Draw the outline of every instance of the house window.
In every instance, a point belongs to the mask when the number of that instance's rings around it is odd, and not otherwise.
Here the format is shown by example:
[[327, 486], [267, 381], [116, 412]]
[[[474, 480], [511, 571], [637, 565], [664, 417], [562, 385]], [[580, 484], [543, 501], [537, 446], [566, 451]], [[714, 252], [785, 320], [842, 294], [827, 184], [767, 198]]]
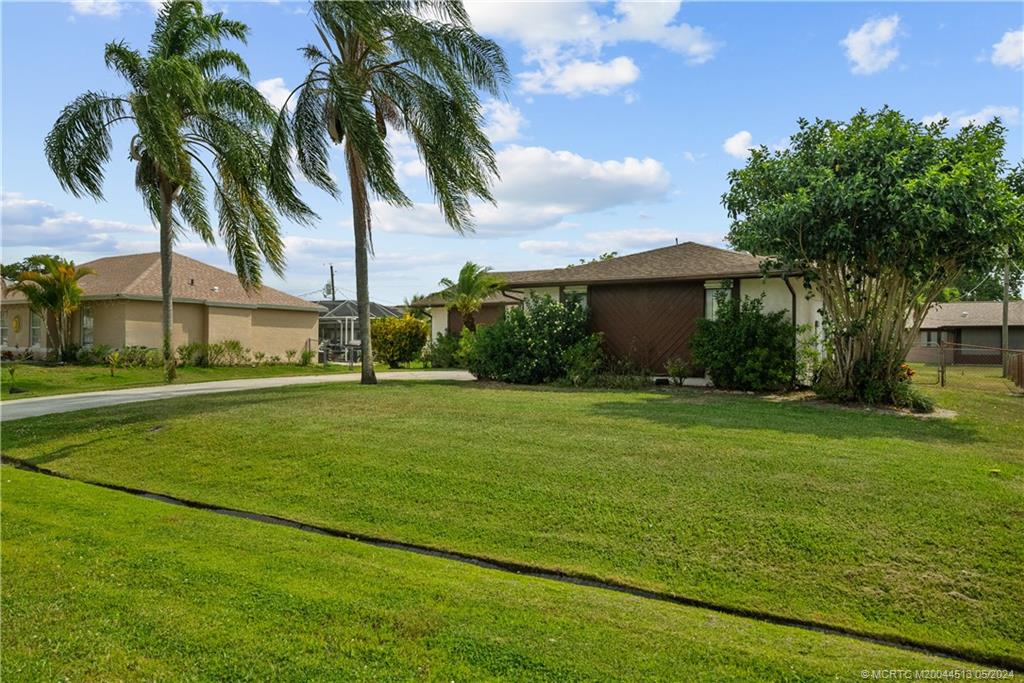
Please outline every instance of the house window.
[[720, 304], [719, 295], [726, 294], [732, 289], [730, 281], [705, 281], [705, 304], [704, 309], [706, 319], [715, 320], [717, 315], [717, 310]]
[[563, 304], [567, 306], [571, 304], [579, 305], [585, 309], [587, 306], [587, 288], [584, 286], [571, 286], [563, 288], [561, 295], [561, 300]]
[[6, 346], [8, 344], [9, 332], [7, 310], [0, 310], [0, 345]]
[[42, 316], [33, 310], [30, 314], [29, 346], [36, 346], [41, 344], [42, 340]]
[[94, 321], [91, 307], [83, 307], [81, 310], [81, 345], [84, 347], [89, 347], [93, 345], [94, 341]]
[[922, 330], [920, 333], [920, 345], [924, 347], [937, 347], [941, 338], [941, 332], [936, 330]]

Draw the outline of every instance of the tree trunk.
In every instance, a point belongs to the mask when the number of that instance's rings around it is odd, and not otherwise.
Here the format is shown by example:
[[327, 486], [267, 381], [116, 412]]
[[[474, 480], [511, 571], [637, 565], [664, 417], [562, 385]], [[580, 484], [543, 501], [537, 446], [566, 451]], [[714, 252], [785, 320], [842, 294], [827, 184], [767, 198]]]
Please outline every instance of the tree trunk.
[[468, 312], [463, 315], [463, 323], [465, 328], [471, 333], [475, 333], [476, 329], [475, 316], [473, 312]]
[[171, 217], [173, 190], [164, 182], [161, 187], [160, 234], [161, 281], [162, 299], [162, 352], [164, 368], [164, 383], [172, 383], [176, 376], [176, 365], [173, 352], [172, 339], [173, 316], [172, 287], [173, 234]]
[[369, 208], [364, 171], [361, 160], [349, 144], [345, 144], [353, 215], [357, 309], [360, 331], [361, 365], [361, 384], [377, 384], [373, 365], [369, 305], [368, 276], [368, 263], [370, 220]]

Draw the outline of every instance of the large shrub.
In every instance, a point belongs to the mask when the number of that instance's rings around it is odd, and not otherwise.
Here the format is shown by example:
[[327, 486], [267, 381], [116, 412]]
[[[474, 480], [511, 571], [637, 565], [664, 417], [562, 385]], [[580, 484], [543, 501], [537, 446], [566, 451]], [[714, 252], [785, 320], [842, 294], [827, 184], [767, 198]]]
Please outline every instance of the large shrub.
[[472, 347], [467, 352], [467, 368], [479, 378], [522, 384], [533, 384], [561, 380], [567, 377], [570, 365], [576, 373], [593, 366], [591, 350], [595, 343], [587, 328], [587, 315], [585, 310], [577, 304], [562, 305], [549, 297], [529, 299], [524, 307], [510, 309], [494, 324], [478, 328]]
[[376, 360], [387, 364], [394, 369], [402, 363], [409, 362], [419, 358], [428, 339], [428, 327], [425, 322], [407, 315], [400, 318], [376, 318], [371, 321], [371, 340], [373, 352]]
[[459, 356], [460, 346], [460, 338], [447, 330], [438, 334], [435, 339], [427, 344], [422, 353], [422, 359], [425, 365], [434, 368], [451, 368], [462, 367]]
[[708, 372], [715, 386], [719, 388], [758, 391], [774, 391], [791, 385], [796, 368], [795, 343], [795, 327], [787, 320], [789, 313], [785, 311], [767, 313], [763, 312], [763, 298], [745, 297], [741, 300], [722, 293], [719, 298], [716, 319], [699, 319], [697, 331], [690, 343], [694, 360]]

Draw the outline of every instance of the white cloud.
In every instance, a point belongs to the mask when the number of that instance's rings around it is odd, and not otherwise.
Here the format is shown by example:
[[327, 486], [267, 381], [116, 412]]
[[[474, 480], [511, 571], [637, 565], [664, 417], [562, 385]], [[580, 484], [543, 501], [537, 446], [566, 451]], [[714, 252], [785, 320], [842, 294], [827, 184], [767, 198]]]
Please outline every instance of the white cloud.
[[[282, 76], [259, 81], [255, 84], [258, 91], [278, 110], [283, 106], [291, 91], [286, 85]], [[289, 102], [289, 108], [293, 108], [294, 102]]]
[[725, 152], [731, 156], [741, 159], [747, 158], [750, 154], [750, 149], [754, 147], [752, 134], [748, 131], [742, 130], [727, 138], [723, 143], [722, 147]]
[[537, 67], [519, 75], [524, 91], [578, 96], [585, 93], [608, 94], [639, 78], [639, 68], [627, 57], [601, 58], [605, 48], [629, 42], [653, 44], [683, 56], [688, 64], [701, 64], [712, 58], [719, 45], [700, 27], [676, 21], [681, 5], [679, 1], [649, 3], [620, 1], [614, 4], [612, 13], [599, 13], [591, 3], [579, 2], [531, 3], [527, 6], [506, 2], [471, 2], [466, 5], [475, 27], [483, 33], [519, 42], [525, 50], [524, 61]]
[[118, 17], [125, 6], [118, 0], [70, 0], [71, 9], [75, 14], [108, 17]]
[[594, 94], [607, 95], [635, 82], [639, 78], [640, 70], [629, 57], [618, 57], [608, 62], [573, 60], [564, 64], [547, 60], [536, 70], [520, 74], [522, 90], [527, 93], [538, 94], [553, 93], [576, 97], [586, 94]]
[[1004, 125], [1017, 125], [1021, 119], [1020, 107], [1007, 105], [989, 105], [976, 112], [970, 113], [960, 110], [947, 114], [940, 112], [922, 117], [922, 122], [926, 124], [936, 123], [943, 119], [949, 119], [951, 129], [958, 129], [972, 124], [978, 126], [986, 124], [998, 116]]
[[119, 251], [126, 235], [134, 237], [137, 242], [142, 235], [152, 236], [154, 245], [158, 234], [152, 225], [142, 225], [116, 221], [88, 218], [77, 213], [63, 210], [42, 200], [25, 198], [19, 193], [3, 193], [0, 197], [0, 222], [3, 226], [3, 248], [30, 246], [46, 252], [58, 252], [68, 249], [80, 252], [98, 252]]
[[1024, 27], [1018, 30], [1006, 32], [998, 43], [994, 44], [990, 62], [998, 66], [1007, 66], [1013, 68], [1024, 68]]
[[851, 70], [853, 74], [866, 75], [876, 73], [885, 69], [899, 56], [899, 49], [892, 44], [897, 35], [900, 19], [896, 14], [878, 19], [871, 19], [855, 30], [851, 30], [841, 42], [846, 51], [846, 55], [852, 66]]
[[509, 103], [493, 99], [483, 104], [483, 109], [486, 120], [484, 131], [492, 143], [514, 140], [520, 137], [522, 127], [526, 126], [526, 120], [521, 111]]
[[[566, 151], [554, 151], [546, 148], [512, 145], [499, 152], [496, 159], [502, 179], [493, 187], [497, 206], [480, 202], [473, 206], [478, 232], [484, 234], [527, 232], [560, 224], [570, 215], [595, 212], [636, 202], [659, 200], [669, 191], [670, 175], [661, 163], [651, 158], [597, 161]], [[439, 235], [455, 234], [443, 221], [434, 204], [420, 203], [410, 209], [401, 209], [382, 204], [374, 205], [375, 228], [387, 232]]]

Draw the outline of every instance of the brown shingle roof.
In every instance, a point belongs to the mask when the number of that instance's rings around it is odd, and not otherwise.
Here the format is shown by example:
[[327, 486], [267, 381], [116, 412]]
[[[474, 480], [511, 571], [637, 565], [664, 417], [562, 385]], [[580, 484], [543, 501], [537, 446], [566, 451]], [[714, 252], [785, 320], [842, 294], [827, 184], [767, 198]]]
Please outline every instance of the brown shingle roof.
[[[524, 297], [520, 294], [501, 292], [496, 292], [483, 301], [486, 304], [516, 304], [521, 303]], [[445, 305], [445, 302], [440, 293], [435, 293], [415, 300], [410, 305], [417, 308], [425, 308]]]
[[[732, 251], [692, 242], [680, 244], [613, 258], [608, 260], [554, 269], [501, 272], [493, 273], [505, 280], [509, 289], [522, 287], [578, 285], [622, 282], [681, 280], [697, 280], [761, 275], [762, 259], [747, 253]], [[435, 294], [416, 301], [417, 306], [433, 306], [442, 304], [439, 296]]]
[[506, 280], [510, 287], [525, 286], [582, 284], [648, 280], [680, 280], [759, 275], [762, 260], [749, 254], [714, 247], [693, 242], [686, 242], [680, 244], [618, 257], [603, 261], [547, 270], [515, 271], [495, 274]]
[[[934, 304], [927, 314], [921, 329], [930, 329], [964, 327], [989, 327], [1002, 325], [1002, 301], [970, 301], [966, 302], [940, 303]], [[1024, 326], [1024, 301], [1009, 301], [1008, 321], [1011, 326]]]
[[[172, 263], [172, 296], [175, 301], [204, 302], [213, 305], [217, 304], [266, 308], [295, 308], [320, 311], [319, 305], [266, 286], [249, 293], [243, 288], [235, 275], [175, 252]], [[159, 252], [101, 258], [81, 265], [93, 269], [95, 273], [79, 280], [86, 300], [98, 300], [118, 298], [135, 299], [161, 299], [161, 273]], [[24, 296], [12, 291], [7, 299], [18, 299]]]

